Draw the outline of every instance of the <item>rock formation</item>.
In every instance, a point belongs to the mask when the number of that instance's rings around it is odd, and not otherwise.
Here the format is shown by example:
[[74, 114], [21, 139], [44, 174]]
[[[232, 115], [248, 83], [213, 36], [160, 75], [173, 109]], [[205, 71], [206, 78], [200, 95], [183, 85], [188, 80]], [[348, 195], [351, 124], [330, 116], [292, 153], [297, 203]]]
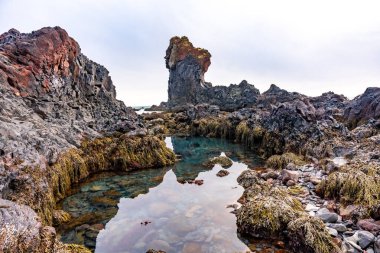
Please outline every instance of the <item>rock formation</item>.
[[[54, 228], [47, 226], [51, 224], [56, 202], [64, 196], [74, 182], [78, 182], [94, 172], [117, 168], [122, 170], [163, 165], [174, 162], [174, 154], [166, 148], [164, 143], [156, 137], [145, 136], [146, 130], [138, 115], [116, 98], [115, 88], [106, 68], [90, 60], [82, 54], [78, 43], [68, 35], [66, 31], [59, 27], [47, 27], [31, 33], [21, 33], [13, 28], [0, 36], [0, 203], [0, 224], [3, 228], [0, 235], [0, 252], [58, 252], [57, 247], [66, 249], [56, 241]], [[128, 152], [138, 152], [134, 145], [141, 151], [141, 144], [147, 153], [154, 151], [150, 161], [143, 157], [125, 153], [125, 146], [129, 147]]]
[[211, 55], [207, 50], [199, 48], [195, 48], [185, 35], [184, 37], [174, 37], [170, 40], [170, 44], [166, 52], [166, 66], [169, 70], [168, 103], [168, 107], [172, 109], [183, 107], [189, 104], [194, 104], [207, 103], [219, 106], [221, 110], [232, 111], [254, 104], [260, 92], [253, 86], [244, 81], [237, 85], [223, 86], [217, 86], [213, 87], [211, 83], [205, 82], [204, 75], [207, 71], [211, 63], [210, 59]]
[[352, 128], [364, 123], [370, 119], [376, 120], [380, 119], [380, 88], [373, 87], [371, 88], [367, 88], [363, 94], [355, 98], [349, 105], [344, 112], [344, 116], [346, 119], [350, 127]]

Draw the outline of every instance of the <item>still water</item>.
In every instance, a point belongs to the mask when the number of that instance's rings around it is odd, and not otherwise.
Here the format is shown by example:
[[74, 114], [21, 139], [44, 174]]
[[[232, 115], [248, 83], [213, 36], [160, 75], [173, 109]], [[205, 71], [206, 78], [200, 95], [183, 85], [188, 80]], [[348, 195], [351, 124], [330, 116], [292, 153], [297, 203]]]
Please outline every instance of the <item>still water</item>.
[[[65, 242], [83, 244], [99, 253], [138, 253], [145, 252], [149, 249], [163, 250], [167, 252], [250, 252], [249, 245], [257, 250], [270, 246], [261, 243], [251, 246], [248, 240], [238, 237], [236, 225], [236, 217], [227, 206], [236, 204], [244, 189], [238, 185], [236, 180], [240, 173], [246, 169], [260, 166], [261, 160], [242, 146], [224, 140], [204, 138], [180, 138], [174, 137], [166, 139], [167, 144], [182, 158], [175, 166], [161, 169], [143, 170], [120, 175], [112, 174], [102, 174], [77, 187], [72, 194], [61, 203], [62, 209], [70, 213], [74, 219], [58, 229], [61, 234], [61, 240]], [[201, 165], [210, 158], [225, 155], [233, 160], [233, 164], [228, 170], [230, 174], [224, 177], [216, 177], [217, 172], [222, 168], [218, 164], [210, 170]], [[203, 185], [191, 183], [194, 179], [203, 180]]]

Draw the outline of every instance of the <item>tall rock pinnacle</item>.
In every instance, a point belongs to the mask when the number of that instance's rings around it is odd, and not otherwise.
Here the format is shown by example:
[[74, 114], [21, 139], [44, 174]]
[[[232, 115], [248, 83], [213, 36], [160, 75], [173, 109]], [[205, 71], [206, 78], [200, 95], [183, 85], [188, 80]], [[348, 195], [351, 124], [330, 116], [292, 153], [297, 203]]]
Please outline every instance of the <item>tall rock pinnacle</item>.
[[211, 63], [210, 59], [212, 55], [205, 49], [194, 47], [187, 37], [182, 37], [175, 37], [171, 38], [170, 43], [165, 55], [166, 66], [169, 70], [168, 97], [168, 107], [172, 108], [184, 106], [188, 104], [197, 104], [206, 103], [219, 106], [223, 110], [231, 111], [240, 108], [252, 105], [256, 100], [259, 92], [254, 86], [249, 84], [243, 80], [239, 85], [221, 86], [212, 87], [211, 83], [205, 82], [204, 75], [207, 71]]

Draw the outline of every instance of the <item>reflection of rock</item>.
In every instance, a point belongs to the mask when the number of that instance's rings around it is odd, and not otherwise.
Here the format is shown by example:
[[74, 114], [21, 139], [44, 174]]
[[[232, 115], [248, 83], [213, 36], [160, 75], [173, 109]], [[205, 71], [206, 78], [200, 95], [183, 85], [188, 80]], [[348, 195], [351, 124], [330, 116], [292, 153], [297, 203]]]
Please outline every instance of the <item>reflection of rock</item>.
[[159, 250], [150, 249], [145, 253], [167, 253], [165, 251]]

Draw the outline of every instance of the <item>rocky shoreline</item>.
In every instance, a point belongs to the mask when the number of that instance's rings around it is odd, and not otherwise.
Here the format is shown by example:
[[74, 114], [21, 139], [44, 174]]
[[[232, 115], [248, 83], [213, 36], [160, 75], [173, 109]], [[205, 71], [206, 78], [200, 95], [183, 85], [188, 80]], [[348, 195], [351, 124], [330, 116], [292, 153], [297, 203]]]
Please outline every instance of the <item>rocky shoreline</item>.
[[[167, 66], [170, 72], [169, 85], [169, 100], [164, 112], [145, 115], [146, 124], [151, 131], [179, 135], [189, 135], [224, 138], [244, 144], [267, 160], [265, 168], [247, 171], [239, 177], [239, 183], [246, 189], [240, 200], [242, 206], [237, 212], [238, 232], [258, 237], [274, 237], [286, 239], [294, 252], [380, 252], [379, 219], [378, 215], [380, 191], [378, 184], [380, 170], [380, 105], [380, 88], [367, 88], [363, 94], [351, 100], [331, 92], [325, 93], [318, 97], [310, 97], [294, 92], [289, 92], [274, 85], [267, 91], [261, 94], [254, 86], [243, 81], [240, 85], [220, 88], [204, 81], [204, 75], [210, 65], [210, 57], [206, 60], [203, 55], [211, 55], [203, 49], [191, 50], [192, 45], [186, 37], [171, 39], [167, 54]], [[229, 104], [229, 100], [235, 101], [234, 108], [223, 106]], [[244, 94], [249, 94], [248, 100]]]
[[147, 135], [142, 121], [135, 112], [116, 99], [116, 91], [108, 72], [104, 67], [90, 60], [80, 52], [80, 46], [60, 27], [49, 27], [27, 34], [21, 33], [14, 29], [0, 35], [0, 140], [0, 186], [1, 202], [0, 223], [2, 227], [0, 235], [0, 248], [2, 252], [88, 252], [88, 249], [78, 245], [64, 245], [58, 241], [55, 229], [51, 226], [69, 219], [66, 213], [56, 209], [56, 203], [66, 196], [72, 184], [82, 181], [90, 175], [101, 171], [112, 170], [126, 171], [130, 170], [163, 166], [174, 163], [175, 159], [174, 153], [167, 148], [161, 138]]
[[242, 143], [267, 160], [265, 168], [245, 171], [237, 180], [246, 189], [239, 201], [242, 205], [236, 212], [239, 233], [258, 237], [283, 238], [295, 252], [380, 252], [380, 189], [378, 181], [380, 174], [380, 88], [367, 88], [363, 94], [352, 100], [330, 92], [317, 97], [310, 97], [294, 92], [290, 92], [273, 85], [264, 94], [244, 80], [239, 85], [215, 86], [205, 81], [204, 76], [211, 63], [211, 55], [207, 50], [194, 47], [187, 37], [173, 37], [166, 52], [166, 66], [169, 70], [168, 101], [152, 108], [164, 112], [139, 115], [116, 99], [115, 87], [106, 69], [83, 55], [77, 42], [59, 27], [49, 27], [27, 34], [21, 33], [14, 29], [0, 35], [0, 205], [0, 248], [2, 252], [89, 252], [84, 246], [62, 244], [58, 239], [53, 224], [59, 224], [70, 218], [60, 210], [56, 210], [56, 203], [66, 196], [72, 184], [82, 181], [92, 174], [102, 171], [113, 170], [123, 171], [172, 165], [176, 159], [173, 152], [165, 146], [162, 137], [166, 135], [187, 135], [223, 138]]

